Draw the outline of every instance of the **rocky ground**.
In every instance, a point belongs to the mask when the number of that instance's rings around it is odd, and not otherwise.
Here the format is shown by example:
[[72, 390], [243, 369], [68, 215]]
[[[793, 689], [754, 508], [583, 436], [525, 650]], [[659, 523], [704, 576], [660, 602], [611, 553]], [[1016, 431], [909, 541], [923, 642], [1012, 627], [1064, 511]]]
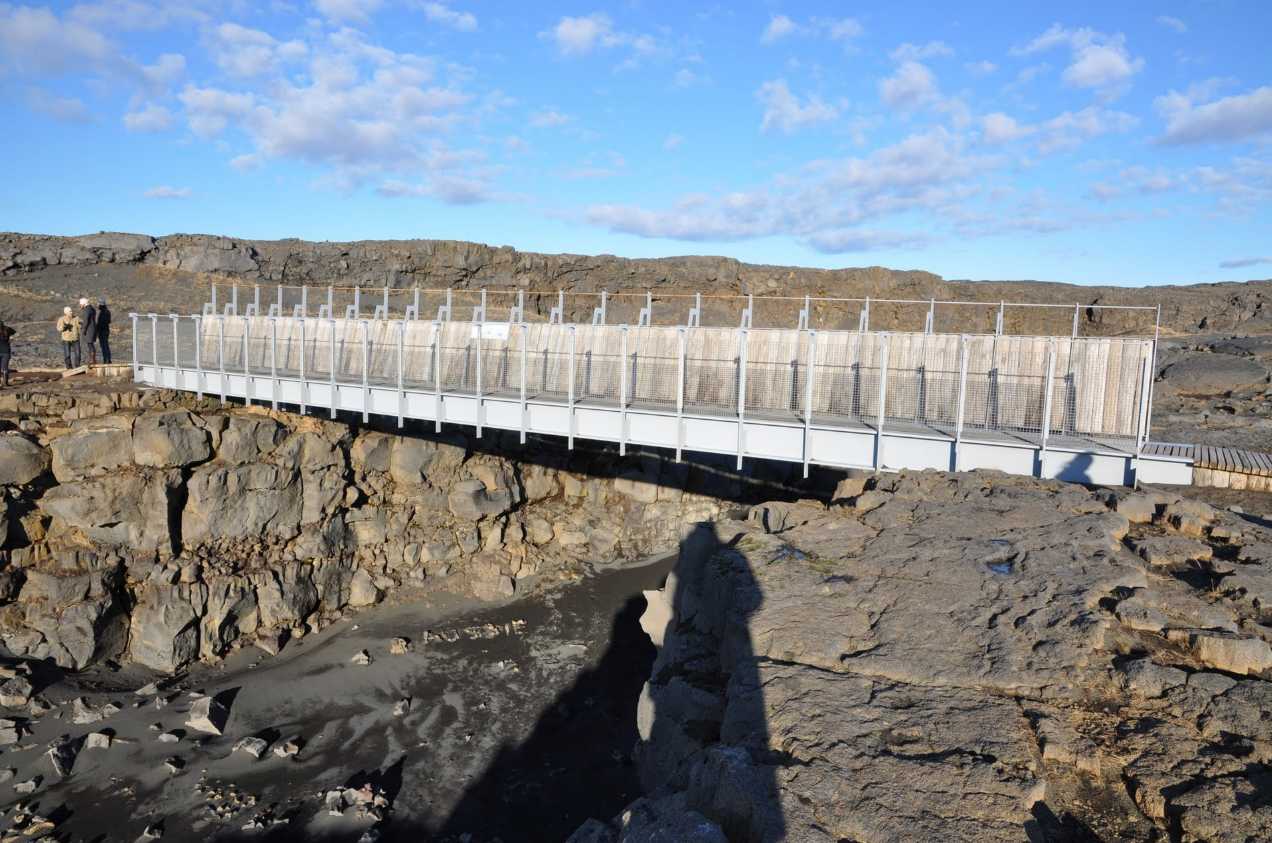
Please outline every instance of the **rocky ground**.
[[1174, 494], [1104, 491], [1019, 478], [922, 473], [846, 482], [838, 506], [808, 501], [757, 507], [746, 522], [725, 520], [697, 531], [642, 622], [662, 646], [638, 712], [642, 741], [637, 757], [647, 795], [611, 820], [590, 822], [571, 839], [576, 843], [659, 839], [768, 841], [1019, 840], [1254, 841], [1272, 839], [1272, 534], [1265, 523]]
[[1272, 387], [1269, 383], [1269, 372], [1272, 368], [1272, 336], [1220, 336], [1202, 335], [1163, 342], [1159, 356], [1159, 376], [1154, 393], [1152, 437], [1158, 441], [1207, 444], [1272, 452]]

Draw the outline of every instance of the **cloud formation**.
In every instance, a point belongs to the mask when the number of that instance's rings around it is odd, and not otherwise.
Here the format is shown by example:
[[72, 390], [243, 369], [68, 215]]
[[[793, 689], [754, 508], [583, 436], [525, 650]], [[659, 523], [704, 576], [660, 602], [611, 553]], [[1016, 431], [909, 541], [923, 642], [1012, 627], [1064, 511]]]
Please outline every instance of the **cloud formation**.
[[1182, 93], [1174, 91], [1155, 100], [1158, 110], [1166, 119], [1166, 130], [1160, 142], [1171, 144], [1229, 143], [1272, 136], [1272, 86], [1264, 86], [1243, 94], [1230, 96], [1202, 104], [1195, 104], [1196, 92]]
[[1066, 46], [1070, 52], [1070, 62], [1062, 74], [1062, 79], [1070, 86], [1095, 90], [1106, 96], [1115, 96], [1124, 92], [1133, 76], [1143, 69], [1145, 60], [1131, 55], [1127, 49], [1123, 35], [1108, 35], [1089, 28], [1071, 29], [1054, 23], [1050, 28], [1027, 44], [1012, 51], [1018, 55], [1028, 55]]
[[778, 79], [764, 82], [756, 92], [756, 97], [764, 107], [761, 130], [766, 132], [776, 130], [789, 134], [806, 127], [834, 119], [838, 113], [836, 108], [826, 103], [814, 94], [801, 101], [790, 89], [785, 79]]

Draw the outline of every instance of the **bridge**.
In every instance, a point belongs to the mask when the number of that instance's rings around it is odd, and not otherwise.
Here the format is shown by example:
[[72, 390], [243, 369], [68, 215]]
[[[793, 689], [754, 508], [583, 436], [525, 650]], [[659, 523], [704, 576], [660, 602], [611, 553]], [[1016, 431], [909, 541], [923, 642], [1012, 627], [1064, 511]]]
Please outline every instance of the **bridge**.
[[[740, 470], [749, 458], [838, 468], [971, 470], [984, 469], [1097, 484], [1186, 483], [1192, 479], [1191, 454], [1149, 442], [1156, 335], [1080, 336], [1081, 306], [744, 296], [706, 308], [703, 296], [685, 296], [673, 325], [651, 292], [636, 299], [631, 324], [611, 324], [617, 311], [609, 294], [547, 295], [529, 308], [523, 291], [373, 291], [346, 291], [277, 287], [262, 302], [260, 286], [242, 298], [236, 286], [218, 302], [216, 290], [201, 314], [132, 314], [134, 378], [144, 384], [310, 412], [377, 416], [475, 428], [478, 438], [488, 429], [562, 437], [572, 449], [577, 438], [613, 442], [624, 453], [632, 446], [730, 455]], [[1048, 336], [1010, 334], [1010, 309], [1033, 307], [1072, 310], [1071, 331]], [[974, 319], [946, 315], [973, 306], [988, 312], [994, 327], [982, 333], [938, 331], [945, 320], [973, 325]], [[870, 322], [873, 313], [913, 311], [923, 322], [909, 330], [880, 330]], [[789, 327], [757, 325], [764, 307], [793, 310]], [[845, 303], [860, 302], [851, 327], [820, 327], [817, 319], [845, 321]]]

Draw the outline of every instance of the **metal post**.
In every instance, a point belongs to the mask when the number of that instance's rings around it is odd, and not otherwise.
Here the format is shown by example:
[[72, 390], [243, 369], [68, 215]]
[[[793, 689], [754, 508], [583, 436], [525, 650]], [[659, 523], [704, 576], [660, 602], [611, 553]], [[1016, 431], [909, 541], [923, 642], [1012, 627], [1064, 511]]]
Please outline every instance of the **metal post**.
[[157, 323], [158, 315], [153, 313], [149, 315], [151, 321], [152, 331], [152, 366], [154, 370], [156, 385], [161, 385], [158, 369], [157, 346]]
[[[476, 382], [475, 386], [476, 398], [476, 437], [480, 439], [483, 433], [483, 402], [482, 398], [483, 382], [483, 336], [482, 323], [476, 324], [477, 335], [476, 358]], [[482, 294], [484, 299], [484, 288]], [[484, 304], [482, 310], [484, 311]]]
[[130, 313], [131, 325], [131, 342], [132, 348], [133, 378], [134, 382], [141, 382], [140, 369], [138, 337], [138, 313]]
[[398, 400], [398, 412], [397, 423], [399, 428], [404, 426], [405, 397], [404, 384], [404, 359], [406, 322], [404, 318], [398, 325], [397, 350], [397, 378]]
[[225, 367], [225, 344], [224, 331], [225, 319], [224, 315], [220, 315], [218, 319], [218, 362], [221, 406], [225, 406], [227, 398], [227, 375]]
[[205, 378], [203, 370], [201, 349], [202, 339], [202, 317], [198, 315], [192, 315], [192, 319], [195, 329], [195, 340], [194, 347], [196, 378], [196, 395], [201, 401], [204, 392]]
[[253, 285], [253, 315], [260, 315], [260, 289], [259, 285]]
[[306, 376], [306, 345], [307, 339], [306, 334], [307, 316], [302, 316], [299, 320], [299, 346], [298, 365], [299, 387], [299, 413], [304, 416], [307, 412], [308, 390]]
[[521, 404], [520, 421], [520, 443], [524, 445], [526, 441], [527, 415], [527, 378], [528, 356], [528, 325], [523, 321], [521, 325], [521, 336], [522, 340], [520, 372], [520, 400]]
[[413, 291], [413, 311], [415, 319], [419, 319], [420, 309], [420, 291], [417, 285]]
[[369, 340], [369, 323], [365, 320], [359, 319], [362, 329], [362, 350], [363, 354], [362, 369], [362, 386], [363, 390], [362, 411], [362, 419], [364, 423], [369, 422], [369, 405], [370, 401], [369, 384], [370, 345]]
[[859, 331], [864, 333], [869, 330], [870, 318], [870, 299], [867, 295], [859, 319]]
[[996, 336], [1001, 336], [1004, 331], [1005, 302], [1000, 300], [1000, 308], [999, 308], [996, 320], [995, 333]]
[[384, 317], [386, 320], [390, 318], [389, 309], [389, 287], [386, 285], [383, 290], [382, 302]]
[[355, 285], [354, 290], [354, 302], [353, 306], [355, 318], [361, 320], [361, 314], [360, 291], [360, 286]]
[[[330, 319], [335, 317], [334, 306], [334, 286], [330, 285], [329, 284], [327, 294], [327, 315]], [[334, 330], [333, 332], [333, 346], [334, 344]]]
[[619, 388], [620, 432], [619, 450], [620, 456], [626, 456], [627, 428], [627, 367], [628, 327], [624, 324], [620, 329], [620, 362], [619, 371], [620, 381]]
[[337, 322], [335, 318], [331, 318], [330, 358], [329, 379], [330, 392], [329, 399], [329, 412], [330, 418], [335, 419], [337, 415], [338, 393], [338, 387], [336, 378], [337, 360], [337, 349], [336, 336]]
[[176, 377], [180, 377], [179, 371], [181, 367], [179, 353], [179, 316], [176, 314], [169, 314], [172, 326], [173, 340], [173, 365]]
[[245, 406], [251, 406], [252, 390], [252, 382], [250, 368], [250, 318], [244, 315], [243, 320], [243, 361], [244, 383], [244, 392]]
[[278, 410], [278, 401], [279, 383], [277, 373], [277, 318], [270, 318], [270, 325], [271, 344], [270, 351], [271, 393], [271, 406], [273, 410]]
[[874, 459], [874, 469], [879, 470], [882, 466], [882, 438], [886, 413], [888, 364], [890, 335], [886, 332], [881, 334], [880, 366]]
[[1043, 463], [1045, 459], [1050, 429], [1050, 420], [1052, 401], [1052, 396], [1055, 362], [1055, 341], [1053, 337], [1048, 343], [1047, 364], [1047, 370], [1044, 389], [1043, 413], [1041, 435], [1041, 445], [1039, 454], [1038, 473], [1039, 478], [1044, 477], [1044, 468]]
[[308, 286], [302, 284], [301, 289], [301, 314], [302, 318], [306, 318], [308, 315]]
[[231, 315], [238, 316], [238, 285], [237, 282], [231, 287], [231, 304], [230, 302]]
[[1151, 431], [1151, 418], [1152, 404], [1155, 388], [1156, 364], [1160, 335], [1160, 320], [1161, 308], [1160, 303], [1156, 307], [1154, 333], [1151, 354], [1152, 362], [1147, 386], [1148, 402], [1142, 433], [1143, 444], [1147, 444]]
[[967, 335], [961, 335], [960, 340], [960, 371], [959, 390], [957, 402], [953, 466], [954, 471], [960, 471], [959, 453], [963, 434], [969, 354], [968, 339]]
[[1149, 392], [1154, 372], [1153, 365], [1147, 356], [1142, 363], [1141, 386], [1141, 398], [1139, 412], [1137, 416], [1136, 447], [1136, 453], [1137, 459], [1142, 453], [1144, 446], [1147, 442], [1147, 432], [1151, 409], [1151, 402]]
[[1080, 304], [1075, 302], [1074, 311], [1072, 321], [1072, 330], [1071, 337], [1076, 339], [1078, 335], [1079, 325], [1079, 320]]
[[743, 456], [745, 449], [745, 408], [748, 340], [749, 330], [743, 327], [739, 332], [739, 354], [738, 395], [737, 412], [738, 418], [737, 441], [737, 458], [736, 469], [741, 471], [743, 463]]
[[576, 329], [576, 325], [570, 324], [568, 329], [569, 333], [568, 358], [569, 371], [567, 404], [568, 408], [568, 434], [567, 438], [568, 448], [572, 450], [574, 446], [575, 426], [575, 412], [574, 408], [575, 390]]
[[433, 368], [434, 380], [435, 408], [435, 432], [441, 433], [443, 414], [441, 359], [442, 322], [434, 319], [433, 324], [434, 348], [434, 364]]
[[807, 478], [809, 474], [812, 416], [813, 418], [814, 385], [816, 366], [816, 350], [817, 330], [808, 330], [808, 357], [805, 373], [804, 431], [803, 440], [803, 477]]
[[277, 309], [277, 315], [282, 316], [283, 312], [282, 308], [283, 304], [283, 285], [280, 283], [277, 287], [276, 299]]
[[211, 286], [211, 309], [212, 313], [217, 313], [217, 286], [214, 282]]
[[678, 368], [677, 372], [678, 384], [676, 400], [677, 435], [676, 461], [680, 463], [684, 444], [684, 404], [686, 381], [687, 330], [684, 326], [677, 329], [678, 339]]

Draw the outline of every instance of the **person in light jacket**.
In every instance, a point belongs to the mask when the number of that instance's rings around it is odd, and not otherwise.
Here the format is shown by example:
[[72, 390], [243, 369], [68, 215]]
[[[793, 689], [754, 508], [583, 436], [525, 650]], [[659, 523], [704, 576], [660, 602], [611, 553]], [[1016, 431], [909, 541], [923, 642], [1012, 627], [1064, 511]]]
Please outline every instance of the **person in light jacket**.
[[112, 316], [105, 299], [101, 297], [98, 304], [96, 318], [96, 329], [97, 339], [101, 352], [101, 362], [106, 365], [111, 365], [112, 357], [109, 339]]
[[96, 311], [87, 298], [83, 296], [79, 301], [79, 308], [81, 358], [86, 357], [89, 365], [96, 365], [97, 361], [96, 348], [96, 337], [97, 333], [96, 320]]
[[66, 369], [78, 368], [80, 364], [80, 339], [81, 331], [79, 318], [74, 315], [71, 307], [67, 306], [63, 310], [63, 316], [58, 319], [56, 326], [63, 346], [64, 358], [64, 365]]

